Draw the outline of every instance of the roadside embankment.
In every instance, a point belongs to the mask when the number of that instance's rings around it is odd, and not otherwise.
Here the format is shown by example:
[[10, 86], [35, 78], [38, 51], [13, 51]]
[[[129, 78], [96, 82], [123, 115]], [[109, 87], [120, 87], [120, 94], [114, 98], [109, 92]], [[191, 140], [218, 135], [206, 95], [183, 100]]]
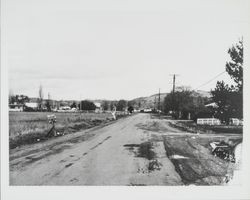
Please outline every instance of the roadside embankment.
[[242, 134], [243, 130], [243, 127], [241, 126], [235, 126], [217, 125], [199, 125], [192, 121], [183, 120], [177, 121], [176, 121], [172, 120], [174, 121], [169, 121], [169, 125], [174, 128], [176, 128], [183, 131], [194, 133], [208, 133], [206, 134], [213, 133], [227, 133]]

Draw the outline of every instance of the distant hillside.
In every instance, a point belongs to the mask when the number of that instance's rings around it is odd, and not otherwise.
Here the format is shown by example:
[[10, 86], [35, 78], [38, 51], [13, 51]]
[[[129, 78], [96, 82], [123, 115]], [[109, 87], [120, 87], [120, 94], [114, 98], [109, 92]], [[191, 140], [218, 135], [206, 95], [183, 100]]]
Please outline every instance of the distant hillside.
[[[134, 101], [136, 105], [142, 109], [145, 108], [154, 108], [155, 106], [155, 102], [157, 107], [158, 104], [159, 94], [155, 94], [147, 97], [141, 97], [133, 99], [132, 101]], [[161, 93], [160, 96], [160, 101], [161, 103], [165, 100], [164, 99], [168, 93]]]
[[[155, 103], [156, 101], [156, 105], [157, 107], [158, 103], [159, 94], [153, 94], [153, 95], [146, 97], [141, 97], [133, 99], [132, 101], [134, 101], [137, 106], [141, 108], [139, 109], [149, 108], [153, 108], [155, 107]], [[210, 98], [211, 96], [210, 92], [201, 90], [197, 90], [196, 93], [198, 94], [197, 96], [205, 97]], [[168, 93], [161, 93], [160, 96], [160, 101], [161, 103], [165, 100], [164, 99]]]

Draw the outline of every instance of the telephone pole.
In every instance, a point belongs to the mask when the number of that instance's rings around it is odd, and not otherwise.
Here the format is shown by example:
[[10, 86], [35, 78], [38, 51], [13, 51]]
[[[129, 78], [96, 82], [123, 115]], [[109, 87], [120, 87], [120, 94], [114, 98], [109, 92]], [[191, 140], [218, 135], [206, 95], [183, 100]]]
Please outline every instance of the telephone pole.
[[160, 89], [159, 87], [159, 91], [158, 102], [158, 107], [159, 117], [160, 119]]
[[80, 114], [82, 110], [82, 104], [81, 106], [82, 103], [81, 102], [82, 94], [80, 94], [80, 106], [79, 104]]
[[160, 110], [160, 87], [159, 89], [158, 102], [158, 110]]
[[156, 97], [155, 95], [154, 104], [154, 112], [155, 112], [157, 108], [156, 107]]
[[52, 106], [51, 103], [51, 96], [49, 92], [48, 93], [48, 102], [49, 106], [51, 106], [53, 107], [53, 103], [52, 101]]
[[175, 77], [176, 75], [174, 73], [173, 78], [173, 95], [175, 91]]
[[180, 76], [177, 74], [170, 74], [170, 76], [173, 76], [173, 90], [172, 91], [174, 95], [175, 92], [175, 86], [176, 76]]
[[173, 75], [173, 83], [172, 98], [172, 108], [173, 112], [174, 112], [176, 108], [175, 103], [175, 86], [176, 76], [178, 76], [178, 74], [171, 74], [172, 77]]

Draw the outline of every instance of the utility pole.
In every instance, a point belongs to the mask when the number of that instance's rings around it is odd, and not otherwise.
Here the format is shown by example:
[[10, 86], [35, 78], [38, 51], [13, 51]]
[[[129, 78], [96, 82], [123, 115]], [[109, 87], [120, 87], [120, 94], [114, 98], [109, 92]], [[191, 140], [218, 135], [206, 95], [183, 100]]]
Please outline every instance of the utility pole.
[[[50, 107], [51, 105], [51, 100], [50, 102], [51, 97], [49, 91], [48, 93], [48, 103]], [[53, 105], [52, 106], [53, 108]]]
[[158, 110], [160, 110], [160, 88], [159, 88], [158, 101]]
[[81, 98], [82, 95], [80, 93], [80, 107], [79, 105], [80, 109], [80, 113], [82, 109], [81, 100], [82, 96]]
[[156, 97], [155, 95], [154, 106], [154, 113], [156, 110]]
[[175, 77], [176, 75], [174, 73], [173, 78], [173, 95], [175, 91]]
[[159, 93], [158, 102], [158, 107], [159, 117], [160, 119], [160, 87], [159, 89]]
[[178, 76], [178, 74], [171, 74], [172, 77], [173, 75], [173, 83], [172, 98], [172, 104], [173, 112], [174, 112], [176, 108], [175, 101], [175, 86], [176, 76]]

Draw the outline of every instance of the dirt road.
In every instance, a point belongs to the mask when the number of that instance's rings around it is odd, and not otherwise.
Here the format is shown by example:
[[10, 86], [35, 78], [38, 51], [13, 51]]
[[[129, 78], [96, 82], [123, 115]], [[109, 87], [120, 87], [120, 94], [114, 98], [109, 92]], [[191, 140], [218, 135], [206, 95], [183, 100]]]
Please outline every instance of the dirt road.
[[[213, 156], [209, 150], [204, 138], [208, 138], [206, 135], [200, 136], [193, 134], [181, 132], [168, 126], [167, 120], [159, 119], [155, 118], [148, 114], [138, 114], [122, 119], [121, 119], [106, 126], [93, 128], [92, 129], [58, 138], [45, 142], [10, 150], [10, 185], [179, 185], [195, 183], [200, 184], [221, 184], [227, 173], [228, 164]], [[177, 149], [175, 145], [182, 145], [187, 151], [184, 160], [181, 154], [182, 148]], [[240, 140], [241, 136], [232, 134], [230, 137], [236, 140]], [[210, 170], [205, 167], [211, 165], [216, 162], [216, 167]], [[177, 151], [180, 160], [185, 162], [174, 162], [177, 159], [175, 151]], [[193, 173], [194, 181], [188, 175], [189, 171]], [[215, 139], [226, 137], [217, 135], [216, 134]], [[193, 138], [199, 136], [199, 141]], [[186, 162], [186, 158], [189, 158], [189, 162]], [[195, 148], [194, 152], [191, 148]], [[195, 162], [195, 166], [191, 165]], [[205, 169], [203, 177], [203, 169]]]

